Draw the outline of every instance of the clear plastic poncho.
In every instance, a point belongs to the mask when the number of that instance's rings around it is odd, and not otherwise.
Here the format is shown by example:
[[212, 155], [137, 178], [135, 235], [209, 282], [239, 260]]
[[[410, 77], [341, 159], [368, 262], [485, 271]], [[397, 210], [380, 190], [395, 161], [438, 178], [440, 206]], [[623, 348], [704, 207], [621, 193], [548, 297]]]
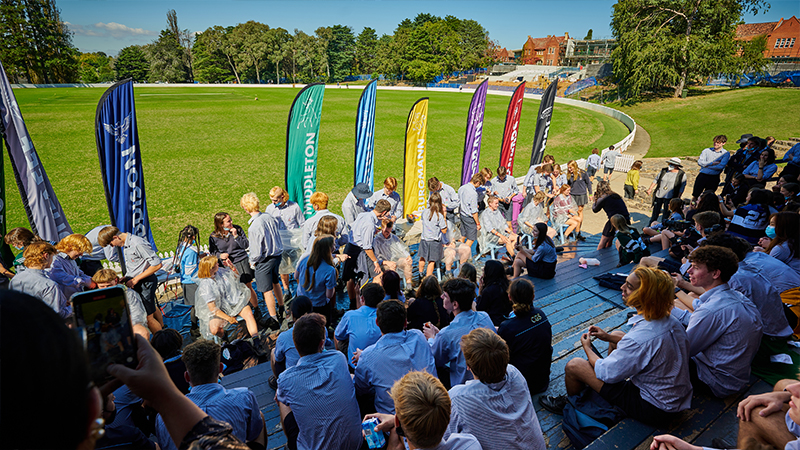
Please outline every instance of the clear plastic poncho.
[[488, 250], [489, 245], [497, 245], [500, 238], [490, 231], [495, 230], [504, 235], [506, 234], [507, 223], [502, 213], [498, 210], [494, 211], [487, 207], [481, 214], [479, 218], [481, 226], [478, 238], [478, 242], [482, 251]]
[[532, 235], [533, 229], [524, 223], [527, 222], [533, 225], [537, 223], [547, 223], [548, 219], [546, 215], [546, 210], [543, 203], [537, 204], [530, 202], [522, 211], [517, 218], [519, 230], [526, 235]]
[[235, 273], [226, 268], [219, 268], [214, 278], [199, 278], [195, 301], [195, 307], [201, 333], [205, 339], [211, 339], [209, 323], [213, 316], [208, 306], [208, 302], [213, 302], [217, 308], [232, 317], [236, 317], [249, 302], [251, 294], [247, 286], [239, 281]]
[[280, 230], [280, 235], [283, 247], [283, 252], [279, 270], [279, 274], [290, 274], [294, 273], [298, 263], [304, 253], [303, 242], [303, 231], [301, 227], [296, 229]]
[[577, 211], [577, 207], [571, 195], [567, 196], [562, 194], [555, 197], [550, 209], [551, 213], [551, 218], [555, 228], [557, 228], [561, 225], [566, 223], [569, 218], [569, 210]]

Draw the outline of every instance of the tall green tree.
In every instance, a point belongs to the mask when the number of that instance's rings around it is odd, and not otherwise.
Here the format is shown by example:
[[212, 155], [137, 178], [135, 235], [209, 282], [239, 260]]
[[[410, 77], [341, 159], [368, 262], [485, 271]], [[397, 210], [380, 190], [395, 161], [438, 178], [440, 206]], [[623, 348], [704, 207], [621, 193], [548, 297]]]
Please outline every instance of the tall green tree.
[[353, 65], [355, 50], [355, 37], [351, 27], [342, 25], [334, 25], [331, 29], [331, 38], [328, 44], [328, 57], [331, 69], [331, 80], [336, 82], [343, 81], [345, 77], [353, 73]]
[[223, 83], [239, 79], [236, 72], [236, 65], [231, 61], [223, 50], [225, 47], [225, 29], [219, 26], [212, 27], [201, 33], [197, 34], [193, 43], [192, 52], [194, 58], [193, 73], [195, 80], [202, 83]]
[[354, 60], [354, 71], [359, 74], [370, 74], [375, 71], [377, 53], [378, 37], [374, 29], [366, 26], [357, 37], [356, 42]]
[[[735, 41], [735, 29], [743, 12], [757, 12], [770, 6], [763, 0], [619, 0], [614, 6], [611, 27], [618, 44], [613, 53], [614, 76], [623, 95], [636, 97], [645, 91], [657, 90], [668, 87], [674, 90], [674, 96], [678, 97], [688, 82], [697, 78], [719, 73], [735, 73], [744, 66], [757, 66], [764, 61], [743, 61], [737, 50], [740, 46]], [[752, 56], [752, 52], [748, 52], [744, 57]]]
[[282, 28], [271, 28], [267, 34], [267, 52], [268, 58], [275, 68], [276, 79], [276, 83], [280, 83], [281, 77], [281, 68], [287, 58], [289, 51], [289, 47], [288, 45], [291, 40], [291, 36], [288, 31]]
[[268, 54], [269, 26], [255, 21], [249, 21], [245, 23], [236, 25], [231, 31], [228, 36], [229, 40], [234, 42], [236, 47], [240, 50], [239, 58], [241, 59], [245, 67], [254, 69], [257, 83], [261, 84], [261, 69], [267, 59]]
[[72, 34], [60, 16], [60, 12], [54, 0], [0, 0], [0, 58], [3, 62], [7, 72], [12, 81], [19, 81], [24, 78], [33, 83], [61, 83], [78, 81], [78, 52], [71, 42]]
[[144, 47], [145, 52], [150, 63], [148, 78], [151, 83], [159, 81], [173, 83], [178, 83], [190, 81], [192, 76], [190, 66], [187, 55], [187, 51], [182, 33], [177, 24], [177, 17], [174, 10], [170, 10], [167, 14], [167, 28], [161, 31], [159, 37], [152, 43]]
[[592, 40], [593, 36], [593, 29], [589, 29], [585, 37], [584, 36], [584, 40]]
[[81, 82], [86, 83], [108, 82], [114, 80], [114, 73], [111, 67], [113, 58], [108, 57], [104, 52], [95, 52], [93, 53], [81, 53], [79, 60], [79, 74]]
[[189, 81], [192, 81], [192, 69], [193, 59], [191, 51], [193, 39], [192, 34], [186, 29], [181, 30], [178, 25], [177, 14], [175, 10], [171, 9], [167, 13], [168, 30], [175, 36], [181, 49], [181, 57], [189, 77]]
[[149, 63], [141, 46], [134, 45], [123, 48], [119, 53], [114, 63], [114, 69], [117, 81], [130, 78], [138, 82], [144, 82], [148, 80]]

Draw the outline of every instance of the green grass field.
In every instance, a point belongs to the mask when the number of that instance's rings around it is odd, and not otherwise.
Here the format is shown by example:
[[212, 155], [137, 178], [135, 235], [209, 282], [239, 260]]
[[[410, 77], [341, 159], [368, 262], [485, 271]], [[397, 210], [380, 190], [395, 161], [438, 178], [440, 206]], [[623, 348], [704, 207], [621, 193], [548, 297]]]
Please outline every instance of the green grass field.
[[727, 150], [735, 150], [739, 146], [733, 142], [743, 134], [749, 133], [761, 137], [772, 135], [778, 140], [793, 137], [800, 137], [800, 123], [798, 109], [800, 102], [800, 90], [756, 87], [742, 89], [710, 91], [693, 91], [687, 99], [666, 99], [640, 103], [632, 106], [606, 105], [627, 113], [651, 135], [651, 145], [647, 157], [699, 156], [701, 150], [711, 146], [714, 135], [725, 134], [728, 138]]
[[[245, 214], [238, 206], [242, 193], [255, 191], [266, 207], [270, 187], [284, 183], [286, 124], [291, 101], [300, 89], [212, 87], [135, 88], [139, 132], [151, 225], [159, 250], [174, 248], [179, 230], [189, 222], [200, 229], [203, 243], [211, 230], [214, 212], [228, 211], [237, 223], [247, 226]], [[95, 109], [104, 89], [96, 88], [15, 89], [15, 94], [30, 133], [45, 168], [74, 231], [83, 233], [109, 220], [103, 192], [94, 135]], [[386, 176], [395, 176], [402, 185], [404, 130], [409, 109], [419, 97], [430, 96], [428, 130], [428, 173], [457, 188], [459, 184], [467, 110], [473, 93], [378, 91], [375, 135], [375, 178], [378, 185]], [[331, 197], [330, 209], [337, 211], [352, 186], [355, 118], [360, 89], [326, 89], [319, 141], [318, 189]], [[622, 139], [628, 132], [624, 125], [608, 117], [590, 111], [559, 105], [555, 110], [548, 141], [548, 151], [560, 161], [587, 156], [592, 147], [603, 148]], [[496, 169], [509, 97], [488, 95], [483, 132], [481, 165]], [[523, 108], [515, 169], [520, 177], [527, 171], [539, 102], [526, 100]], [[9, 228], [28, 225], [7, 157], [5, 168]]]

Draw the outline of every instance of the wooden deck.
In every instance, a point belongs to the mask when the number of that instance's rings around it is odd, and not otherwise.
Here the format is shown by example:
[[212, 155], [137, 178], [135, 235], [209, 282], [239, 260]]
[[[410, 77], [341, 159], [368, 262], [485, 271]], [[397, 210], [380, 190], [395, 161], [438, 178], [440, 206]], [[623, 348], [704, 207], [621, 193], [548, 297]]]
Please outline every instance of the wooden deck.
[[[562, 416], [548, 413], [538, 403], [539, 395], [559, 395], [565, 393], [564, 370], [566, 363], [575, 356], [585, 357], [578, 338], [590, 325], [597, 325], [608, 331], [620, 329], [626, 332], [628, 313], [634, 311], [623, 304], [620, 290], [602, 288], [592, 277], [607, 273], [629, 273], [633, 266], [629, 265], [617, 268], [618, 256], [614, 248], [595, 251], [599, 237], [595, 236], [578, 246], [568, 247], [560, 257], [555, 280], [532, 279], [536, 289], [535, 304], [547, 314], [553, 329], [553, 359], [551, 369], [550, 386], [547, 393], [534, 396], [533, 400], [548, 449], [571, 449], [572, 445], [563, 433], [561, 426]], [[656, 429], [642, 424], [632, 419], [626, 419], [592, 444], [591, 449], [646, 449], [654, 434], [669, 432], [688, 439], [698, 445], [709, 445], [712, 437], [734, 437], [738, 426], [735, 416], [736, 405], [742, 396], [723, 400], [693, 399], [693, 409], [684, 416], [680, 424], [671, 427], [666, 424], [663, 429]], [[269, 438], [268, 449], [284, 448], [286, 440], [281, 428], [278, 410], [274, 401], [274, 391], [268, 387], [267, 380], [272, 371], [267, 363], [223, 378], [225, 387], [248, 387], [256, 394], [267, 423]], [[601, 264], [584, 269], [578, 267], [579, 256], [598, 258]], [[749, 393], [765, 392], [771, 388], [765, 382], [752, 383]], [[599, 342], [598, 348], [604, 355], [607, 351], [607, 346]], [[664, 256], [665, 252], [657, 252], [657, 256]]]

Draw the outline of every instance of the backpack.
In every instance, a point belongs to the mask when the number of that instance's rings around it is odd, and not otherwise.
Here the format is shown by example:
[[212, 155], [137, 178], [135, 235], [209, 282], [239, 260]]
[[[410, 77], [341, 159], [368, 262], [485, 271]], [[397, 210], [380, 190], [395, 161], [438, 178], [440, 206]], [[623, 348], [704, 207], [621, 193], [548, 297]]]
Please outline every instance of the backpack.
[[620, 421], [625, 415], [621, 409], [612, 405], [591, 388], [586, 387], [577, 395], [573, 395], [568, 397], [566, 406], [563, 411], [562, 429], [575, 448], [582, 449], [592, 442]]
[[225, 367], [223, 371], [223, 375], [228, 375], [239, 371], [246, 368], [252, 367], [258, 364], [258, 358], [252, 344], [245, 340], [236, 338], [233, 342], [222, 344], [221, 359]]

